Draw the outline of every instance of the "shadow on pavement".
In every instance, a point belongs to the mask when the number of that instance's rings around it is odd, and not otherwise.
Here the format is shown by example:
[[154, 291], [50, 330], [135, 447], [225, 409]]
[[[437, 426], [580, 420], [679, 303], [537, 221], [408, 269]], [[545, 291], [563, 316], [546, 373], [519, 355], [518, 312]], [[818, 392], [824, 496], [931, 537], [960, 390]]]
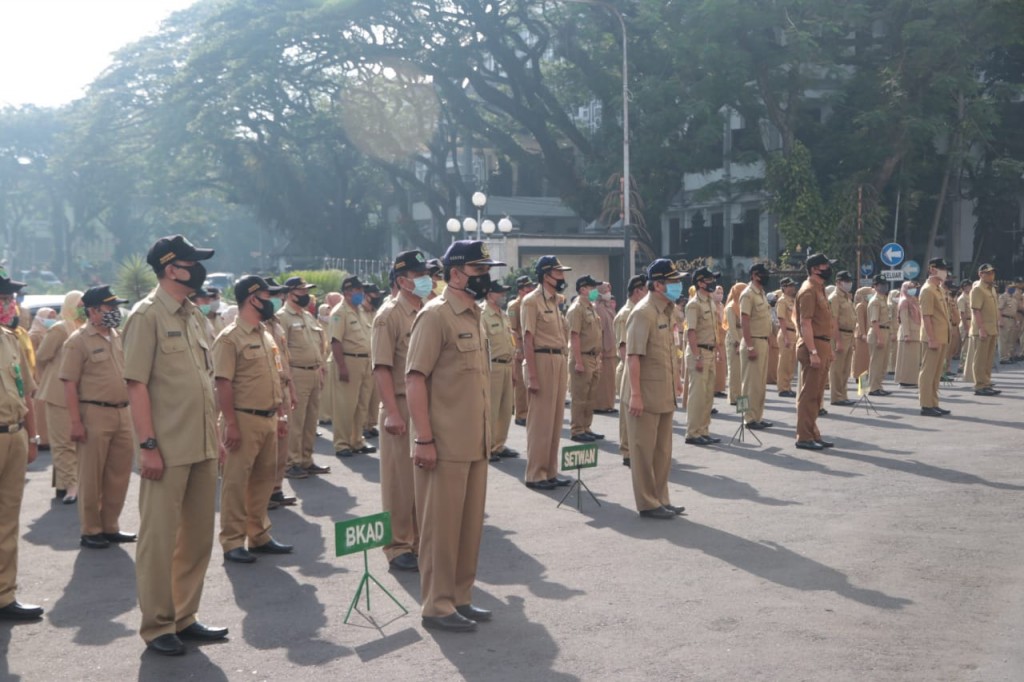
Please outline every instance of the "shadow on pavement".
[[518, 547], [511, 539], [516, 532], [485, 524], [483, 531], [477, 575], [477, 579], [492, 585], [513, 584], [526, 586], [534, 596], [545, 599], [565, 600], [586, 594], [581, 590], [573, 589], [559, 583], [550, 581], [546, 577], [546, 567], [535, 558]]
[[104, 646], [122, 637], [137, 636], [137, 632], [121, 623], [114, 622], [117, 617], [134, 609], [136, 605], [135, 566], [131, 556], [119, 546], [114, 545], [104, 550], [80, 550], [73, 567], [71, 577], [61, 596], [48, 613], [48, 620], [57, 628], [77, 628], [73, 641], [77, 644], [93, 646]]
[[782, 452], [780, 448], [772, 447], [761, 450], [749, 448], [741, 448], [732, 446], [724, 449], [730, 454], [789, 470], [811, 472], [826, 475], [847, 478], [858, 477], [862, 474], [837, 470], [816, 462], [790, 454]]
[[295, 566], [304, 577], [327, 577], [340, 573], [350, 572], [329, 561], [334, 559], [334, 547], [327, 548], [327, 538], [334, 539], [333, 529], [327, 534], [321, 524], [311, 521], [304, 516], [286, 508], [271, 511], [270, 516], [273, 524], [272, 536], [280, 542], [295, 545], [295, 551], [291, 554], [281, 556], [275, 560], [278, 565]]
[[36, 545], [47, 546], [58, 551], [79, 550], [80, 532], [79, 518], [76, 504], [64, 505], [61, 500], [51, 497], [49, 509], [31, 523], [28, 530], [23, 536], [26, 541]]
[[11, 623], [4, 623], [0, 628], [0, 680], [7, 682], [17, 682], [22, 679], [19, 675], [15, 675], [10, 672], [8, 662], [12, 628], [17, 626], [17, 624]]
[[744, 500], [770, 506], [787, 506], [802, 504], [795, 501], [777, 499], [763, 496], [750, 484], [721, 475], [708, 475], [695, 472], [689, 467], [683, 467], [673, 466], [669, 475], [669, 481], [691, 489], [705, 496], [719, 499]]
[[833, 448], [822, 452], [823, 455], [836, 457], [871, 464], [878, 467], [911, 474], [951, 483], [970, 485], [981, 485], [997, 489], [1019, 491], [1024, 490], [1024, 486], [989, 481], [976, 475], [923, 463], [917, 460], [899, 460], [848, 452]]
[[[212, 662], [200, 648], [189, 642], [186, 646], [186, 652], [184, 656], [167, 657], [144, 650], [140, 660], [140, 667], [138, 677], [138, 682], [178, 682], [182, 680], [201, 680], [205, 682], [227, 682], [229, 678], [222, 669]], [[211, 644], [212, 647], [220, 644]]]

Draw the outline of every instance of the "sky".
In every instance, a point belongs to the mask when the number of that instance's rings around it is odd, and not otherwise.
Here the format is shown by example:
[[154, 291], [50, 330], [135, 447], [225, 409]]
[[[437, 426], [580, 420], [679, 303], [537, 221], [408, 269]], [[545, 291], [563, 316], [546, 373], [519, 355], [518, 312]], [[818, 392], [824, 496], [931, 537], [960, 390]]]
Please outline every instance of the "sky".
[[63, 105], [84, 95], [85, 89], [111, 62], [111, 53], [140, 38], [158, 32], [161, 21], [173, 12], [190, 6], [196, 0], [0, 0], [0, 107], [30, 104], [50, 107]]

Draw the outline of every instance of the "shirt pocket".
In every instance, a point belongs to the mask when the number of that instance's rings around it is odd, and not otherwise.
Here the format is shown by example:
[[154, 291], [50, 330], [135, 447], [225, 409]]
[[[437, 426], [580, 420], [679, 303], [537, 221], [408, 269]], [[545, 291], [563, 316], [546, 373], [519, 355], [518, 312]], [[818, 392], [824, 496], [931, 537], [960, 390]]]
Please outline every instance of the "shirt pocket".
[[455, 344], [458, 351], [458, 370], [461, 372], [478, 372], [481, 370], [480, 355], [482, 349], [481, 340], [477, 335], [469, 338], [457, 338]]
[[242, 354], [243, 358], [247, 360], [257, 360], [266, 357], [266, 351], [261, 347], [252, 348], [248, 346], [243, 349]]
[[105, 347], [96, 351], [89, 353], [89, 361], [93, 363], [104, 363], [109, 361], [111, 357], [110, 353]]
[[178, 336], [174, 337], [167, 337], [160, 340], [160, 349], [162, 353], [172, 354], [175, 353], [181, 353], [185, 351], [187, 347], [186, 339], [182, 336]]

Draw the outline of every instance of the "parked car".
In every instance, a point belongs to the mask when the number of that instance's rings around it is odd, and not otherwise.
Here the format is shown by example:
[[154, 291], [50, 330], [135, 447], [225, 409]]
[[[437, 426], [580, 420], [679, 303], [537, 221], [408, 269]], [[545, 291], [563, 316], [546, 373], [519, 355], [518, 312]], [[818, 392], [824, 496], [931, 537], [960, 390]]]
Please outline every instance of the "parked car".
[[204, 283], [204, 288], [211, 287], [217, 287], [222, 293], [231, 291], [236, 279], [234, 273], [221, 272], [209, 274]]
[[20, 325], [28, 329], [37, 312], [40, 308], [47, 307], [54, 309], [59, 317], [65, 297], [64, 295], [37, 295], [30, 294], [24, 296], [22, 300], [18, 303], [21, 312], [20, 317]]
[[62, 281], [52, 271], [44, 270], [22, 270], [20, 273], [21, 280], [30, 283], [37, 282], [47, 287], [56, 286], [62, 286]]

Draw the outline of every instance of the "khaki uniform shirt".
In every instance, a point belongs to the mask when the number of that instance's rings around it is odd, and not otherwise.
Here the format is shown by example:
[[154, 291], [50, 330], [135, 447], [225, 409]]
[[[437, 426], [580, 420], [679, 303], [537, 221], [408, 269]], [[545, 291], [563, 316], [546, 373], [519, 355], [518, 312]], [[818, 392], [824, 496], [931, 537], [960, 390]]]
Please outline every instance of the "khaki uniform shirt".
[[[995, 287], [979, 280], [975, 283], [970, 295], [970, 305], [973, 310], [980, 311], [984, 330], [988, 336], [998, 334], [998, 312], [997, 297]], [[980, 331], [972, 315], [970, 336], [980, 336]]]
[[[719, 327], [718, 318], [714, 308], [714, 300], [699, 290], [687, 303], [685, 309], [685, 321], [687, 330], [695, 330], [698, 346], [713, 346], [717, 344], [717, 328]], [[644, 300], [651, 298], [650, 294]]]
[[295, 311], [289, 303], [285, 303], [284, 307], [277, 314], [277, 319], [284, 333], [290, 366], [306, 368], [318, 368], [324, 364], [325, 359], [323, 354], [322, 337], [322, 330], [318, 322], [311, 314], [304, 310]]
[[216, 430], [217, 413], [213, 384], [213, 365], [202, 324], [203, 319], [196, 306], [186, 299], [181, 304], [158, 286], [154, 291], [138, 303], [126, 320], [123, 337], [125, 356], [124, 379], [147, 385], [155, 436], [167, 466], [185, 465], [216, 458], [218, 454], [218, 440]]
[[65, 343], [62, 361], [58, 376], [60, 380], [76, 384], [79, 400], [121, 404], [128, 402], [127, 386], [124, 381], [124, 353], [120, 334], [112, 329], [109, 337], [104, 336], [89, 322], [73, 333]]
[[7, 328], [0, 327], [0, 424], [9, 426], [22, 423], [28, 411], [27, 398], [36, 388], [26, 356], [15, 334]]
[[507, 314], [509, 322], [509, 326], [513, 336], [513, 340], [517, 348], [522, 349], [522, 337], [520, 312], [523, 296], [518, 296], [507, 305]]
[[943, 287], [934, 285], [928, 280], [920, 290], [919, 298], [922, 320], [919, 340], [927, 344], [929, 339], [923, 322], [924, 317], [931, 317], [933, 332], [935, 339], [940, 346], [949, 344], [950, 338], [950, 316]]
[[63, 344], [75, 329], [66, 320], [61, 320], [48, 330], [36, 354], [36, 359], [39, 382], [37, 393], [35, 397], [55, 405], [67, 407], [62, 384], [58, 377]]
[[390, 298], [382, 305], [375, 318], [371, 334], [372, 367], [388, 367], [391, 371], [395, 396], [402, 396], [406, 394], [406, 373], [408, 349], [413, 325], [418, 310], [401, 295], [396, 298]]
[[[870, 300], [867, 308], [868, 324], [868, 328], [870, 331], [874, 322], [878, 322], [880, 328], [884, 329], [891, 328], [890, 310], [885, 296], [876, 293]], [[893, 330], [889, 329], [890, 333]]]
[[[749, 316], [750, 331], [752, 338], [767, 339], [771, 332], [771, 307], [763, 290], [758, 290], [752, 285], [746, 288], [740, 296], [739, 303], [741, 315]], [[742, 329], [738, 329], [738, 341], [742, 343]]]
[[[814, 337], [830, 337], [832, 332], [833, 320], [830, 308], [824, 292], [824, 287], [813, 282], [808, 278], [801, 286], [796, 297], [797, 329], [801, 328], [803, 319], [810, 320]], [[804, 343], [802, 333], [798, 331], [796, 346], [798, 350]]]
[[1017, 305], [1016, 298], [1005, 292], [998, 296], [998, 309], [1000, 316], [999, 323], [1004, 326], [1010, 324], [1014, 324], [1016, 320]]
[[956, 300], [956, 307], [960, 316], [958, 324], [966, 330], [969, 330], [971, 317], [970, 292], [964, 292], [959, 295]]
[[214, 373], [216, 378], [232, 381], [235, 408], [262, 410], [275, 410], [283, 403], [282, 381], [283, 365], [280, 352], [269, 331], [259, 324], [254, 326], [241, 319], [237, 319], [219, 334], [213, 346]]
[[367, 317], [344, 300], [333, 309], [331, 316], [330, 336], [332, 341], [336, 340], [342, 344], [344, 353], [353, 354], [370, 354], [370, 338], [372, 325], [367, 322]]
[[798, 332], [798, 328], [794, 326], [794, 318], [793, 314], [796, 303], [795, 299], [784, 294], [778, 297], [776, 305], [777, 317], [782, 327], [792, 332]]
[[555, 349], [566, 351], [568, 344], [565, 324], [559, 310], [559, 294], [547, 295], [543, 286], [539, 286], [525, 297], [520, 310], [521, 333], [525, 336], [528, 331], [533, 337], [533, 345], [535, 349]]
[[600, 319], [593, 305], [589, 300], [584, 302], [581, 297], [577, 297], [568, 310], [566, 316], [566, 321], [568, 325], [570, 334], [570, 345], [572, 341], [572, 334], [575, 333], [579, 335], [580, 350], [582, 354], [591, 355], [601, 354], [602, 348], [602, 332]]
[[439, 460], [467, 462], [488, 458], [490, 446], [490, 376], [486, 336], [479, 307], [471, 302], [464, 302], [447, 289], [441, 295], [427, 302], [415, 319], [408, 351], [407, 373], [418, 372], [426, 378], [429, 417]]
[[635, 306], [633, 300], [627, 300], [626, 302], [616, 315], [613, 323], [616, 347], [626, 343], [626, 335], [628, 318]]
[[491, 359], [506, 362], [512, 359], [514, 351], [509, 321], [505, 313], [500, 308], [496, 309], [486, 302], [481, 306], [483, 323], [488, 339]]
[[836, 320], [840, 333], [847, 333], [852, 334], [855, 332], [857, 321], [856, 311], [850, 295], [838, 288], [828, 298], [831, 313]]
[[614, 312], [602, 302], [595, 306], [601, 330], [602, 346], [601, 350], [604, 355], [614, 354], [617, 347], [615, 342], [614, 329]]
[[675, 396], [674, 347], [672, 335], [672, 317], [674, 305], [672, 301], [659, 301], [653, 294], [649, 294], [637, 303], [627, 321], [626, 340], [626, 354], [639, 356], [639, 383], [645, 412], [659, 414], [673, 412], [676, 406]]

